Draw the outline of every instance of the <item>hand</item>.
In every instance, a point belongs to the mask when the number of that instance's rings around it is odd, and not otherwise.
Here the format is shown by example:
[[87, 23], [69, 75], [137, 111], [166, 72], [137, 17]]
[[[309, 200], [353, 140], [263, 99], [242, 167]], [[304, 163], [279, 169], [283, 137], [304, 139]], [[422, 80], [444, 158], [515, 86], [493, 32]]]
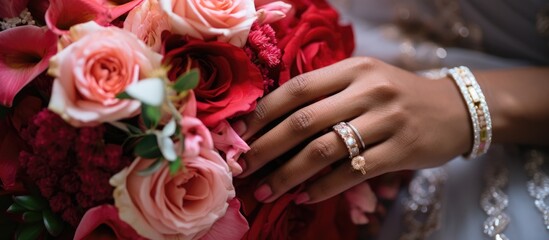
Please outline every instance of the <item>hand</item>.
[[311, 141], [294, 156], [268, 176], [255, 192], [255, 196], [259, 201], [270, 202], [333, 163], [340, 162], [332, 171], [309, 184], [304, 191], [296, 199], [296, 203], [313, 203], [324, 200], [342, 192], [367, 179], [388, 172], [406, 169], [414, 169], [438, 166], [458, 155], [466, 153], [472, 145], [472, 133], [467, 109], [457, 88], [451, 79], [447, 78], [434, 81], [389, 65], [377, 60], [368, 58], [353, 58], [294, 78], [264, 98], [259, 102], [255, 111], [245, 118], [247, 129], [243, 135], [243, 139], [248, 139], [272, 121], [288, 116], [251, 144], [251, 150], [243, 157], [243, 176], [249, 175], [269, 162], [305, 141], [342, 121], [347, 121], [355, 126], [367, 146], [361, 154], [366, 160], [365, 175], [352, 169], [345, 144], [335, 132], [331, 131]]

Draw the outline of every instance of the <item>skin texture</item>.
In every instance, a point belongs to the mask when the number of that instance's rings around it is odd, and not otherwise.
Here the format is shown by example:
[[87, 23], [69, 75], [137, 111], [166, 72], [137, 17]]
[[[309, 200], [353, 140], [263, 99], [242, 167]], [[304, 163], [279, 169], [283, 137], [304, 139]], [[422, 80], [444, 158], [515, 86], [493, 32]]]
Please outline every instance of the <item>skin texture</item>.
[[[255, 111], [245, 118], [247, 129], [242, 136], [246, 141], [271, 122], [276, 120], [280, 122], [251, 144], [251, 149], [240, 162], [244, 169], [242, 177], [248, 176], [277, 157], [301, 144], [306, 146], [263, 180], [254, 194], [259, 201], [270, 202], [331, 164], [342, 161], [340, 165], [307, 186], [297, 199], [298, 203], [315, 203], [336, 195], [367, 179], [389, 172], [407, 169], [418, 169], [438, 166], [461, 154], [466, 154], [472, 147], [472, 129], [467, 109], [460, 93], [453, 80], [447, 77], [437, 80], [430, 80], [371, 58], [350, 58], [330, 66], [296, 77], [261, 100]], [[549, 145], [549, 68], [528, 68], [474, 73], [486, 96], [493, 123], [493, 143], [503, 143]], [[325, 130], [342, 121], [347, 121], [357, 128], [368, 147], [361, 154], [367, 161], [365, 175], [352, 170], [345, 145], [335, 132]]]

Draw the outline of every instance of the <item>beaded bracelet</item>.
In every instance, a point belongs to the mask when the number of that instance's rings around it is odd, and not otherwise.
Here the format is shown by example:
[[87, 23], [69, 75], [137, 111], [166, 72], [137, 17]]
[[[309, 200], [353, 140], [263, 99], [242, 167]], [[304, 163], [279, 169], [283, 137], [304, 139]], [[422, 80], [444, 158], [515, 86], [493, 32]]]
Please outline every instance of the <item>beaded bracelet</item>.
[[473, 128], [474, 140], [472, 149], [466, 157], [467, 159], [475, 158], [484, 154], [487, 152], [490, 146], [492, 137], [492, 125], [489, 110], [484, 95], [480, 87], [472, 73], [467, 67], [461, 66], [461, 67], [452, 68], [448, 72], [457, 85], [467, 105]]

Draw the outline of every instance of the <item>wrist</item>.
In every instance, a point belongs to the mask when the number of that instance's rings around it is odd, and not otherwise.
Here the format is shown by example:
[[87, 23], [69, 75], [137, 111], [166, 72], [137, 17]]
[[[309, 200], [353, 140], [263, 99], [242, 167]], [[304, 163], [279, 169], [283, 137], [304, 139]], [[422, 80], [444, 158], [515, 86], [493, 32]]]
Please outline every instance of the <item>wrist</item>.
[[464, 155], [470, 152], [473, 146], [473, 129], [471, 123], [470, 117], [468, 112], [467, 105], [462, 96], [459, 89], [452, 78], [447, 76], [437, 81], [439, 92], [441, 95], [436, 98], [444, 110], [441, 115], [445, 120], [446, 124], [445, 128], [448, 140], [453, 142], [453, 156]]

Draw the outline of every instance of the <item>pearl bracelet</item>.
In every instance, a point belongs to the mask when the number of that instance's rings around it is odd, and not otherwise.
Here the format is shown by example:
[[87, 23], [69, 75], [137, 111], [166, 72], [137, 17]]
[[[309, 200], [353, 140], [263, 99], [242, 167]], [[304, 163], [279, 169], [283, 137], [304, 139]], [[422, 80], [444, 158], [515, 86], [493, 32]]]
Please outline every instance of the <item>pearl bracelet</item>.
[[491, 119], [487, 103], [480, 87], [472, 73], [467, 67], [461, 66], [461, 67], [452, 68], [448, 72], [457, 85], [467, 105], [473, 128], [474, 140], [472, 149], [466, 157], [467, 159], [475, 158], [484, 154], [487, 152], [490, 146], [492, 137], [492, 126]]

